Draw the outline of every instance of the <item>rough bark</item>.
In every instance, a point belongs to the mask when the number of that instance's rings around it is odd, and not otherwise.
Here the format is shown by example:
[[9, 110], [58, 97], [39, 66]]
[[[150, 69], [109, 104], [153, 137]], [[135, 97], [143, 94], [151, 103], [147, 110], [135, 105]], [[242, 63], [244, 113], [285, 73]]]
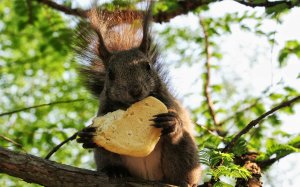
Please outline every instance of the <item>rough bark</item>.
[[134, 187], [140, 186], [145, 187], [168, 187], [172, 185], [170, 185], [159, 183], [130, 178], [114, 180], [110, 180], [107, 176], [103, 174], [98, 172], [74, 167], [62, 164], [47, 160], [31, 155], [17, 152], [6, 149], [0, 147], [0, 173], [5, 173], [11, 176], [17, 177], [22, 179], [27, 182], [39, 184], [44, 186], [53, 187], [71, 187], [101, 186], [112, 187], [129, 186]]
[[251, 178], [250, 178], [247, 180], [241, 179], [237, 179], [236, 183], [236, 187], [262, 187], [263, 185], [261, 181], [262, 173], [262, 171], [260, 165], [256, 163], [256, 159], [259, 154], [260, 153], [250, 152], [248, 153], [243, 155], [235, 158], [235, 163], [241, 166], [244, 166], [251, 174]]

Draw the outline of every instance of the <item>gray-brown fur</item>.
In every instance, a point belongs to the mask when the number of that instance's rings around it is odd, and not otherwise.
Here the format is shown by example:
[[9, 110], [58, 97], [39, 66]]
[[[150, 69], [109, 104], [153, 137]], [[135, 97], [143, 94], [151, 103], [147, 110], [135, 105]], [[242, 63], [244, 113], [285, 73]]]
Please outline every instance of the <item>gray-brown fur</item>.
[[[181, 186], [196, 185], [200, 177], [200, 168], [198, 160], [197, 148], [192, 135], [192, 124], [186, 111], [172, 95], [168, 90], [165, 82], [166, 78], [162, 70], [162, 64], [158, 59], [158, 54], [155, 45], [152, 44], [149, 29], [150, 20], [151, 16], [149, 8], [145, 15], [126, 11], [121, 13], [117, 11], [113, 13], [104, 13], [95, 10], [91, 12], [90, 16], [91, 26], [89, 30], [80, 36], [86, 45], [79, 45], [80, 56], [87, 62], [81, 69], [82, 76], [85, 77], [86, 85], [97, 98], [99, 98], [100, 104], [97, 116], [100, 116], [118, 109], [125, 109], [135, 102], [143, 99], [151, 95], [162, 101], [169, 108], [169, 113], [157, 115], [153, 117], [153, 126], [162, 129], [162, 136], [154, 151], [149, 156], [142, 158], [137, 158], [115, 154], [98, 147], [95, 150], [95, 160], [99, 171], [105, 172], [111, 177], [120, 177], [130, 175], [134, 177], [139, 177], [150, 180], [156, 180]], [[80, 137], [78, 141], [82, 143], [85, 148], [96, 146], [91, 140], [93, 133], [93, 129], [87, 128], [80, 133]], [[116, 20], [112, 16], [116, 14]], [[141, 24], [141, 20], [135, 20], [144, 18]], [[113, 30], [116, 26], [119, 30]], [[130, 24], [135, 26], [129, 28]], [[126, 25], [122, 25], [125, 21]]]

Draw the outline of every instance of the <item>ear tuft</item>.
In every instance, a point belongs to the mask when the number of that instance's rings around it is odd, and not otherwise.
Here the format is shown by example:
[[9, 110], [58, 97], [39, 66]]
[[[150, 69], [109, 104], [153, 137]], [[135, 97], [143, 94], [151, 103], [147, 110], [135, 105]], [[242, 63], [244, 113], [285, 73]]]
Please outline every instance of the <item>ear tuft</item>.
[[106, 47], [105, 42], [104, 44], [104, 40], [99, 30], [98, 33], [96, 30], [96, 33], [98, 37], [98, 49], [100, 58], [102, 59], [104, 63], [108, 61], [111, 56], [111, 54]]
[[101, 11], [99, 11], [96, 9], [92, 9], [89, 14], [89, 19], [91, 23], [91, 25], [93, 29], [97, 35], [98, 39], [98, 54], [101, 59], [104, 63], [108, 61], [111, 55], [110, 51], [107, 48], [101, 32], [103, 31], [99, 25], [104, 24], [106, 24], [101, 20], [100, 15]]
[[140, 45], [139, 48], [141, 51], [147, 54], [149, 52], [151, 43], [151, 39], [149, 29], [152, 18], [152, 13], [153, 1], [150, 1], [150, 4], [148, 5], [144, 15], [143, 24], [143, 37]]

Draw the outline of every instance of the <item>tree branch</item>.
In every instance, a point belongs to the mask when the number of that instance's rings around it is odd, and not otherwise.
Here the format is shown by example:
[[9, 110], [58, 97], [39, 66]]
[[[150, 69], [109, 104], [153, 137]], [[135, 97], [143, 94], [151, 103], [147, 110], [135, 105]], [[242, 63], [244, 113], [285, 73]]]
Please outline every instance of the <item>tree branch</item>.
[[256, 3], [250, 0], [246, 1], [234, 0], [237, 2], [243, 5], [249, 6], [253, 8], [256, 7], [264, 7], [266, 8], [273, 7], [280, 4], [286, 4], [288, 8], [292, 8], [293, 7], [297, 4], [299, 4], [299, 1], [293, 5], [292, 1], [284, 1], [286, 0], [280, 1], [269, 1], [267, 0], [263, 2]]
[[175, 10], [167, 12], [159, 12], [153, 16], [153, 20], [158, 23], [167, 22], [171, 19], [179, 15], [186, 14], [191, 11], [193, 11], [199, 7], [210, 4], [210, 3], [218, 1], [218, 0], [181, 0], [183, 1], [178, 1], [178, 6]]
[[[189, 13], [187, 12], [192, 11], [201, 6], [206, 5], [214, 1], [210, 0], [197, 0], [193, 1], [187, 0], [183, 0], [185, 1], [179, 1], [178, 4], [179, 4], [177, 9], [172, 11], [164, 12], [159, 12], [155, 15], [153, 16], [153, 20], [158, 23], [167, 22], [172, 18], [173, 18], [179, 15]], [[89, 10], [91, 9], [85, 10], [83, 10], [79, 8], [74, 9], [63, 5], [61, 5], [53, 1], [49, 0], [35, 0], [38, 2], [54, 9], [62, 12], [68, 15], [72, 15], [77, 16], [84, 18], [87, 18]]]
[[267, 112], [260, 116], [256, 119], [252, 121], [243, 129], [229, 142], [223, 150], [222, 152], [229, 152], [235, 145], [235, 144], [240, 137], [248, 132], [263, 119], [278, 110], [285, 107], [293, 105], [291, 104], [295, 102], [297, 102], [299, 99], [300, 101], [300, 95], [293, 98], [294, 99], [288, 100], [283, 102], [277, 106], [273, 108]]
[[216, 135], [213, 131], [207, 128], [206, 127], [195, 122], [193, 123], [195, 124], [208, 133], [220, 139], [220, 140], [224, 140], [224, 137], [220, 136], [221, 135]]
[[88, 17], [87, 16], [87, 12], [88, 14], [89, 10], [84, 10], [77, 8], [74, 9], [63, 5], [61, 5], [51, 0], [35, 0], [38, 2], [42, 4], [48, 5], [47, 6], [59, 11], [60, 11], [68, 15], [72, 15], [77, 16], [84, 18]]
[[45, 159], [49, 160], [50, 157], [61, 147], [66, 143], [75, 139], [76, 139], [78, 132], [75, 133], [70, 137], [65, 140], [58, 145], [53, 148], [46, 156]]
[[51, 161], [40, 158], [29, 154], [19, 153], [0, 147], [0, 173], [5, 173], [11, 176], [17, 177], [22, 179], [27, 182], [34, 183], [49, 187], [70, 187], [68, 186], [76, 187], [80, 187], [93, 186], [105, 186], [109, 187], [126, 186], [139, 187], [137, 186], [147, 187], [151, 187], [155, 186], [162, 187], [170, 187], [171, 185], [164, 184], [156, 182], [145, 181], [143, 180], [130, 178], [114, 180], [110, 180], [107, 176], [101, 173], [94, 171], [83, 169], [61, 164]]
[[[192, 0], [194, 1], [188, 0], [181, 0], [183, 1], [178, 1], [178, 5], [177, 9], [170, 11], [163, 12], [159, 12], [153, 16], [153, 20], [158, 23], [167, 22], [171, 19], [179, 15], [186, 14], [191, 11], [193, 11], [199, 7], [210, 4], [211, 3], [222, 1], [223, 0]], [[72, 8], [62, 5], [50, 0], [35, 0], [38, 2], [54, 9], [62, 12], [68, 15], [78, 16], [79, 17], [86, 18], [88, 17], [88, 13], [90, 9], [85, 10], [78, 8]], [[272, 7], [281, 4], [286, 4], [290, 9], [300, 3], [297, 3], [293, 4], [292, 1], [266, 1], [262, 3], [254, 3], [251, 1], [246, 1], [234, 0], [237, 2], [243, 5], [249, 6], [252, 7]]]
[[37, 108], [41, 107], [54, 105], [57, 104], [69, 103], [81, 101], [84, 101], [84, 99], [74, 99], [76, 100], [72, 100], [60, 101], [52, 102], [44, 104], [36, 105], [29, 107], [23, 108], [8, 112], [2, 113], [0, 113], [0, 117], [2, 116], [9, 115], [23, 111], [29, 110], [30, 109]]
[[209, 92], [210, 88], [211, 66], [210, 68], [211, 53], [210, 50], [209, 37], [206, 26], [204, 20], [200, 17], [199, 21], [203, 31], [204, 37], [204, 51], [206, 59], [205, 64], [206, 71], [205, 75], [204, 84], [204, 94], [211, 118], [213, 121], [214, 125], [216, 129], [216, 131], [219, 135], [223, 134], [219, 131], [219, 123], [216, 117], [216, 116], [213, 103]]

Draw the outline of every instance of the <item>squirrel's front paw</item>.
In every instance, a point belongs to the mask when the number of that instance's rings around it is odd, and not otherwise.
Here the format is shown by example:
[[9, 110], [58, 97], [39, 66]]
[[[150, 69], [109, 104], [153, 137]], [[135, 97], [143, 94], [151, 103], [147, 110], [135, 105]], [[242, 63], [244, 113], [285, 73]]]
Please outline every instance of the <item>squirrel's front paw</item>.
[[107, 166], [105, 167], [100, 171], [106, 173], [109, 178], [120, 178], [129, 177], [130, 175], [130, 174], [127, 169], [122, 166]]
[[154, 116], [154, 119], [151, 120], [154, 122], [153, 126], [157, 128], [162, 128], [161, 134], [162, 136], [168, 134], [175, 132], [176, 133], [181, 128], [182, 124], [181, 120], [176, 112], [172, 111], [167, 112], [169, 113], [165, 113], [159, 114]]
[[96, 128], [94, 127], [87, 127], [83, 129], [81, 130], [83, 131], [78, 132], [79, 139], [78, 137], [77, 142], [79, 143], [83, 143], [83, 148], [94, 148], [98, 147], [97, 144], [96, 145], [93, 141], [93, 138], [95, 135]]

